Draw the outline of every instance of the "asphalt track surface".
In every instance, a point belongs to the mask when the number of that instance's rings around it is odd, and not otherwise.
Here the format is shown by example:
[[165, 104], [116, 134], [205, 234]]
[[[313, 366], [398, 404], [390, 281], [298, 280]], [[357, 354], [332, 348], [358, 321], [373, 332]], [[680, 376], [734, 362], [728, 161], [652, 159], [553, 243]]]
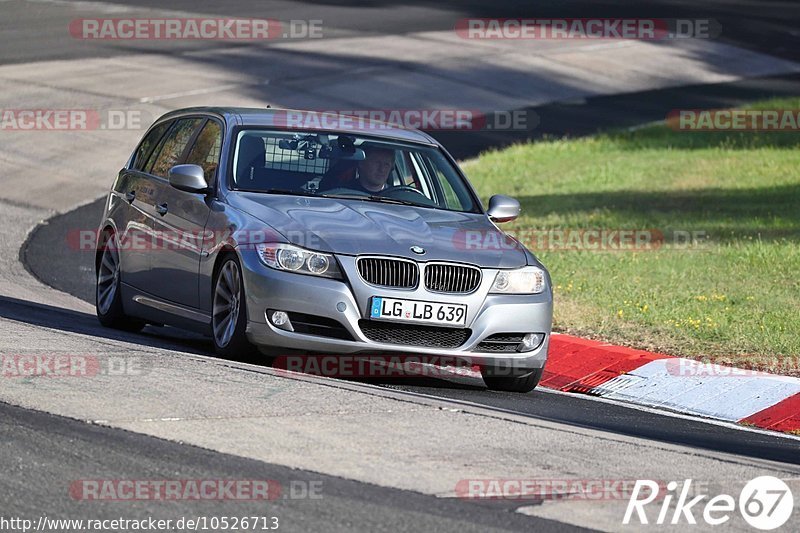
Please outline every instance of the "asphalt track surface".
[[[800, 56], [800, 13], [795, 2], [790, 0], [763, 2], [756, 0], [709, 0], [686, 2], [671, 0], [655, 0], [642, 4], [625, 0], [575, 1], [558, 2], [515, 0], [488, 2], [481, 0], [448, 0], [436, 2], [413, 0], [399, 4], [386, 0], [349, 1], [309, 0], [300, 2], [236, 0], [221, 2], [213, 0], [119, 0], [106, 3], [120, 5], [127, 9], [169, 9], [179, 13], [202, 13], [224, 17], [271, 18], [281, 20], [323, 20], [326, 26], [363, 35], [393, 35], [414, 32], [452, 29], [456, 18], [478, 17], [595, 18], [619, 18], [712, 19], [722, 27], [720, 41], [780, 57], [797, 60]], [[115, 56], [146, 51], [158, 52], [162, 45], [157, 43], [81, 42], [64, 33], [62, 21], [48, 12], [49, 2], [40, 2], [20, 8], [4, 6], [4, 19], [0, 24], [0, 31], [11, 32], [17, 39], [0, 48], [0, 64], [49, 59], [74, 59]], [[183, 45], [183, 50], [198, 50], [202, 48], [237, 45], [201, 42]]]
[[[126, 517], [214, 515], [277, 514], [294, 530], [331, 530], [470, 531], [534, 529], [544, 531], [576, 530], [573, 526], [511, 512], [514, 505], [467, 502], [376, 486], [210, 451], [142, 435], [0, 404], [0, 463], [4, 513], [32, 517], [48, 514], [78, 518], [119, 518], [121, 507], [106, 503], [90, 505], [70, 499], [61, 481], [85, 476], [89, 464], [98, 478], [217, 478], [295, 480], [322, 480], [326, 491], [324, 500], [279, 500], [266, 507], [239, 503], [176, 504], [167, 511], [151, 502], [127, 503], [123, 510]], [[537, 391], [528, 395], [488, 392], [482, 387], [431, 380], [369, 382], [393, 390], [486, 406], [501, 412], [695, 448], [796, 465], [800, 463], [798, 441], [759, 432], [744, 431], [691, 418], [674, 417], [573, 396]], [[529, 108], [553, 127], [518, 133], [435, 134], [458, 158], [469, 157], [484, 149], [542, 135], [585, 135], [610, 127], [627, 127], [662, 118], [667, 110], [682, 107], [711, 107], [736, 104], [772, 96], [800, 94], [800, 77], [790, 76], [708, 86], [687, 87]], [[432, 9], [418, 2], [406, 3], [406, 16], [398, 17], [392, 3], [378, 1], [338, 5], [329, 2], [275, 3], [200, 1], [172, 2], [171, 9], [234, 16], [267, 16], [282, 19], [322, 19], [351, 32], [394, 33], [452, 28], [453, 13], [463, 16], [530, 16], [531, 2], [445, 2]], [[543, 4], [535, 5], [536, 17], [644, 16], [678, 18], [714, 18], [725, 25], [724, 41], [794, 60], [798, 57], [798, 9], [790, 2], [774, 2], [767, 10], [759, 2], [699, 2], [678, 6], [676, 2], [652, 2], [645, 13], [633, 13], [626, 2]], [[59, 216], [38, 228], [20, 250], [20, 257], [31, 273], [50, 286], [92, 302], [91, 253], [76, 253], [66, 246], [68, 229], [94, 229], [100, 217], [101, 200]], [[47, 30], [52, 22], [34, 7], [11, 13], [0, 26], [6, 32], [13, 18], [22, 26], [39, 28], [39, 38], [22, 38], [0, 49], [0, 64], [45, 59], [71, 59], [159, 50], [154, 46], [107, 44], [90, 47]], [[77, 332], [114, 342], [119, 335], [99, 327], [94, 317], [0, 296], [0, 317], [56, 331]], [[147, 328], [142, 334], [125, 336], [126, 340], [146, 346], [174, 347], [188, 353], [211, 354], [209, 340], [167, 328]], [[163, 8], [161, 1], [121, 2], [120, 4]], [[188, 44], [186, 50], [208, 45]]]
[[[41, 516], [99, 520], [114, 519], [170, 519], [231, 516], [278, 517], [283, 529], [295, 531], [491, 531], [529, 531], [532, 526], [538, 531], [555, 532], [574, 529], [554, 521], [512, 513], [502, 502], [477, 503], [456, 498], [437, 498], [406, 491], [385, 488], [241, 458], [127, 432], [105, 428], [0, 403], [0, 444], [17, 452], [0, 454], [0, 466], [4, 474], [0, 480], [4, 496], [3, 512], [36, 521]], [[134, 480], [153, 479], [207, 480], [266, 480], [274, 482], [281, 490], [274, 500], [251, 502], [212, 501], [174, 501], [168, 506], [151, 501], [101, 502], [80, 500], [55, 481], [84, 479], [88, 464], [98, 478]], [[305, 497], [312, 492], [316, 497]]]

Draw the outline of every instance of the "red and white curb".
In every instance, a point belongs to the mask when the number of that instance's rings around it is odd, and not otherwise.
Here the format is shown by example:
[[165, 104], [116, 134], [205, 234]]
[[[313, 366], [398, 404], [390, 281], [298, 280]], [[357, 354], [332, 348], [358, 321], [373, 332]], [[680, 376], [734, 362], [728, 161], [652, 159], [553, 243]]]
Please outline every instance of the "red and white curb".
[[789, 432], [800, 431], [800, 379], [740, 369], [648, 352], [565, 335], [554, 334], [551, 338], [548, 360], [540, 385], [565, 392], [582, 393], [630, 403], [725, 421], [739, 423], [776, 431]]

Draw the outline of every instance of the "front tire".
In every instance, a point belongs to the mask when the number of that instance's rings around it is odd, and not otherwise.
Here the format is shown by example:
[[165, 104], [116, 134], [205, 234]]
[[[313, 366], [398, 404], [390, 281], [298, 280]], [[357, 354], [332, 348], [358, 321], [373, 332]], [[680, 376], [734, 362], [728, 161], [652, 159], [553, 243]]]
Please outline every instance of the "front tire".
[[104, 240], [102, 254], [97, 268], [96, 289], [96, 312], [99, 322], [106, 327], [129, 332], [140, 332], [146, 324], [144, 321], [125, 315], [122, 303], [120, 272], [120, 261], [119, 248], [116, 235], [112, 233]]
[[255, 351], [255, 347], [250, 343], [246, 336], [247, 316], [245, 293], [240, 263], [235, 255], [228, 255], [223, 261], [216, 274], [214, 281], [214, 289], [212, 307], [212, 335], [216, 353], [220, 356], [242, 360], [250, 358]]
[[539, 383], [543, 373], [543, 368], [523, 370], [516, 371], [511, 375], [507, 375], [510, 371], [506, 369], [495, 369], [490, 367], [488, 368], [481, 368], [481, 374], [488, 389], [498, 391], [522, 393], [527, 393], [533, 391]]

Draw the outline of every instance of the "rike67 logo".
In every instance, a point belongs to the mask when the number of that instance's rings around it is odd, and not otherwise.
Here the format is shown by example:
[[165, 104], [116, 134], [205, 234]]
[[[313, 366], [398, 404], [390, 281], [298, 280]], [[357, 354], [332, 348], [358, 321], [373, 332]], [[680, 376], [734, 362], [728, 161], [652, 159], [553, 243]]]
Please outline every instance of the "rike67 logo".
[[[787, 484], [774, 476], [760, 476], [748, 482], [739, 494], [738, 501], [732, 495], [722, 494], [712, 497], [706, 494], [692, 495], [692, 479], [687, 479], [681, 484], [673, 480], [665, 485], [651, 480], [637, 480], [630, 497], [622, 523], [627, 526], [632, 523], [647, 524], [680, 524], [697, 525], [699, 516], [707, 525], [716, 526], [728, 522], [737, 509], [746, 522], [751, 526], [760, 530], [774, 530], [785, 524], [792, 515], [794, 504], [792, 492]], [[651, 506], [650, 511], [659, 510], [654, 522], [649, 522], [653, 519], [652, 512], [649, 517], [645, 506], [660, 500], [660, 505]]]

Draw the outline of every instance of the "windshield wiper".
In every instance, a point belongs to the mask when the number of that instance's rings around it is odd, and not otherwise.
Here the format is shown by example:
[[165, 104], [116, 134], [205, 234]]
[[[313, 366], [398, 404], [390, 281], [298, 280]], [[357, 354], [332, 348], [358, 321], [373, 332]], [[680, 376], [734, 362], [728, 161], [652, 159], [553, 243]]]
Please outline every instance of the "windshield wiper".
[[273, 188], [274, 189], [256, 190], [250, 191], [253, 192], [272, 194], [291, 195], [308, 196], [322, 196], [311, 192], [300, 190], [293, 190]]
[[311, 191], [282, 189], [276, 188], [270, 189], [235, 189], [242, 192], [247, 192], [265, 194], [290, 195], [309, 197], [334, 198], [335, 196], [326, 195]]
[[320, 195], [327, 198], [333, 198], [350, 199], [366, 201], [368, 200], [377, 202], [411, 206], [420, 207], [427, 207], [426, 205], [398, 199], [375, 195], [338, 194], [336, 195]]
[[368, 198], [374, 201], [386, 203], [391, 203], [403, 205], [414, 206], [421, 206], [421, 204], [409, 201], [386, 197], [373, 195], [368, 196]]
[[344, 194], [340, 194], [330, 195], [300, 190], [293, 190], [273, 188], [274, 189], [254, 190], [238, 189], [247, 192], [251, 192], [269, 194], [292, 195], [314, 197], [334, 199], [349, 199], [365, 201], [373, 201], [383, 203], [387, 203], [419, 207], [430, 207], [430, 206], [409, 201], [374, 195]]

